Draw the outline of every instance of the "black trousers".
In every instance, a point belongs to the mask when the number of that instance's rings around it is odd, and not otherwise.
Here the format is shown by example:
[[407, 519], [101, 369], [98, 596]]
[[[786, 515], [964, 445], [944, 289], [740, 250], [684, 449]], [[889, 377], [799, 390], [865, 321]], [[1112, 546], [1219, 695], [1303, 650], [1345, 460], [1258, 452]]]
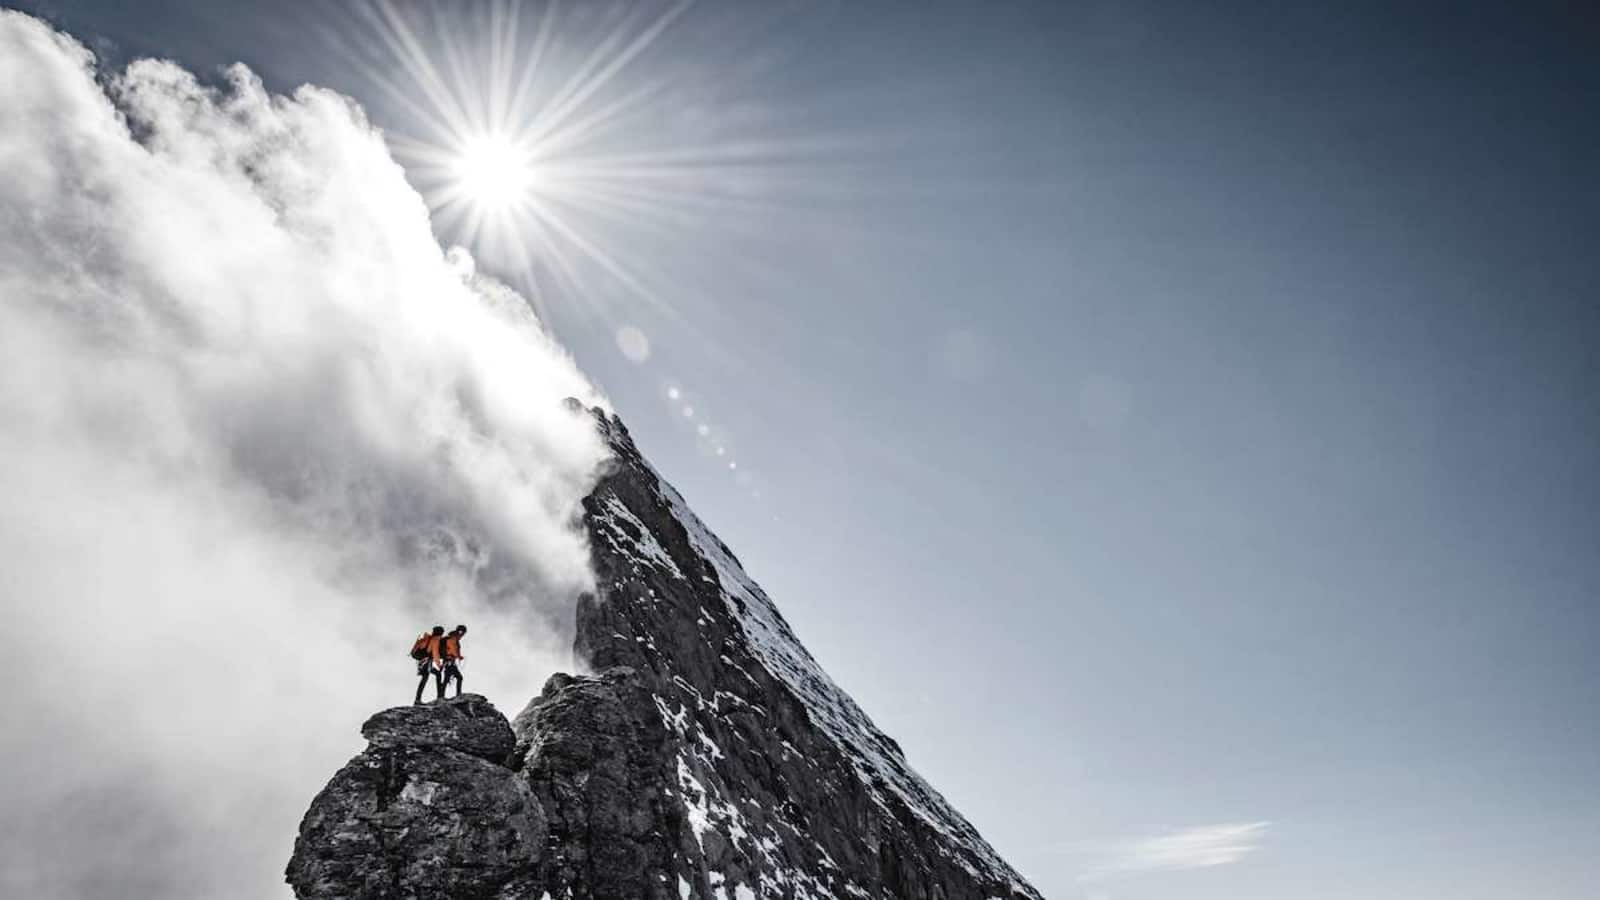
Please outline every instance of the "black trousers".
[[444, 698], [444, 685], [440, 671], [433, 668], [430, 659], [419, 662], [417, 671], [420, 677], [414, 702], [418, 704], [422, 703], [422, 694], [431, 674], [435, 682], [438, 700]]
[[456, 697], [461, 695], [463, 678], [459, 668], [454, 662], [446, 661], [444, 665], [440, 687], [440, 694], [441, 698], [453, 679], [456, 686]]

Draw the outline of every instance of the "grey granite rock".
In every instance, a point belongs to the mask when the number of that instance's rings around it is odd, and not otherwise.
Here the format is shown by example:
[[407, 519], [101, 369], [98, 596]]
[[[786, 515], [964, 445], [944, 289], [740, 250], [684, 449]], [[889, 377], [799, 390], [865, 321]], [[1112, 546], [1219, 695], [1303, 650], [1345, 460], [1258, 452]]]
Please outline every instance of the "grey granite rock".
[[391, 708], [373, 715], [362, 726], [361, 733], [375, 747], [437, 747], [453, 749], [494, 762], [504, 762], [514, 746], [515, 737], [505, 717], [480, 695], [464, 694], [457, 698], [422, 705]]
[[397, 900], [447, 898], [482, 900], [530, 896], [547, 831], [542, 810], [528, 783], [503, 762], [513, 744], [507, 719], [482, 698], [469, 695], [457, 701], [388, 710], [373, 717], [362, 730], [373, 742], [338, 773], [315, 799], [302, 823], [286, 876], [297, 897], [320, 900]]

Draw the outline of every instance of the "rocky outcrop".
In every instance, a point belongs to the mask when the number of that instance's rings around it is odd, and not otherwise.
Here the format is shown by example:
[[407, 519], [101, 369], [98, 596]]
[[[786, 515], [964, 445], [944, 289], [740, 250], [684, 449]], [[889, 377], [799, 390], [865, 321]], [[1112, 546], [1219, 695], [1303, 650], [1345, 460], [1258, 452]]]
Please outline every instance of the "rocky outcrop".
[[313, 802], [303, 821], [286, 877], [298, 897], [307, 900], [435, 900], [439, 898], [494, 900], [538, 896], [533, 890], [546, 834], [543, 812], [530, 787], [508, 764], [515, 741], [507, 719], [482, 696], [470, 695], [425, 706], [390, 709], [371, 717], [361, 730], [371, 743], [330, 781]]
[[491, 762], [505, 764], [515, 745], [515, 736], [505, 717], [480, 695], [466, 694], [440, 704], [396, 707], [374, 715], [363, 724], [361, 732], [373, 748], [430, 747], [464, 752]]
[[674, 898], [679, 896], [665, 874], [671, 872], [676, 848], [671, 830], [662, 826], [672, 814], [670, 787], [658, 763], [669, 750], [668, 735], [655, 710], [651, 693], [633, 670], [619, 666], [594, 677], [556, 675], [515, 721], [523, 772], [549, 816], [551, 831], [542, 885], [554, 897]]
[[319, 796], [303, 824], [288, 876], [299, 897], [409, 897], [588, 900], [810, 900], [864, 898], [895, 900], [1039, 900], [1039, 895], [999, 857], [968, 822], [910, 768], [902, 751], [818, 666], [758, 584], [641, 456], [621, 422], [595, 411], [597, 425], [612, 447], [613, 464], [583, 505], [598, 586], [576, 610], [576, 648], [599, 675], [555, 675], [510, 726], [481, 699], [381, 712], [362, 728], [371, 743]]

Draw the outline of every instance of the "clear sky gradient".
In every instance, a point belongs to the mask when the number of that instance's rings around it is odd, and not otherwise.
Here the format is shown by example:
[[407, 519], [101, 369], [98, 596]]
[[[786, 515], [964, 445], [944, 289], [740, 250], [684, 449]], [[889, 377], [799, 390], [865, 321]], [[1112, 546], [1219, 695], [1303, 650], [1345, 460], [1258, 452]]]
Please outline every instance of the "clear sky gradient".
[[[659, 86], [592, 138], [593, 151], [699, 163], [664, 186], [650, 217], [573, 207], [569, 222], [631, 274], [622, 280], [579, 253], [566, 281], [542, 257], [520, 270], [491, 247], [475, 248], [481, 268], [537, 293], [548, 322], [614, 401], [646, 452], [766, 586], [819, 660], [1014, 864], [1050, 898], [1230, 900], [1589, 898], [1600, 884], [1600, 402], [1600, 192], [1599, 27], [1574, 4], [1058, 4], [698, 4], [679, 15], [591, 101]], [[55, 2], [22, 3], [120, 63], [137, 54], [168, 56], [201, 73], [243, 60], [279, 92], [309, 81], [351, 94], [384, 130], [427, 132], [358, 62], [383, 59], [358, 16], [317, 4]], [[551, 66], [575, 65], [600, 44], [616, 9], [581, 5], [562, 11]], [[624, 354], [615, 336], [625, 326], [647, 337], [649, 353]], [[643, 29], [667, 7], [627, 7]]]

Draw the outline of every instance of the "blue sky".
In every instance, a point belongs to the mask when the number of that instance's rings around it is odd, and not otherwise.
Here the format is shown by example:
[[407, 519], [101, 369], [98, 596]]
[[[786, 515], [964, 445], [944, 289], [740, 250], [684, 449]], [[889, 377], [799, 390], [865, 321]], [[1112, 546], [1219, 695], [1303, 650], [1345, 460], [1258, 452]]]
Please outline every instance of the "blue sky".
[[[651, 208], [612, 218], [578, 205], [567, 220], [625, 270], [626, 280], [577, 252], [570, 279], [475, 246], [482, 268], [539, 293], [546, 319], [627, 420], [644, 449], [768, 589], [816, 656], [1010, 860], [1050, 898], [1581, 897], [1600, 881], [1600, 610], [1597, 313], [1596, 25], [1571, 8], [1281, 4], [1214, 11], [1160, 4], [701, 4], [681, 13], [588, 103], [661, 86], [573, 151], [697, 163], [664, 183]], [[361, 62], [383, 58], [363, 19], [321, 5], [26, 3], [113, 59], [160, 54], [201, 72], [242, 59], [279, 91], [309, 80], [355, 96], [380, 127], [426, 138], [430, 126], [387, 96]], [[562, 12], [551, 66], [580, 65], [619, 21], [637, 35], [669, 8], [642, 6], [616, 20], [589, 6]], [[647, 359], [622, 354], [615, 337], [626, 326], [649, 338]]]

